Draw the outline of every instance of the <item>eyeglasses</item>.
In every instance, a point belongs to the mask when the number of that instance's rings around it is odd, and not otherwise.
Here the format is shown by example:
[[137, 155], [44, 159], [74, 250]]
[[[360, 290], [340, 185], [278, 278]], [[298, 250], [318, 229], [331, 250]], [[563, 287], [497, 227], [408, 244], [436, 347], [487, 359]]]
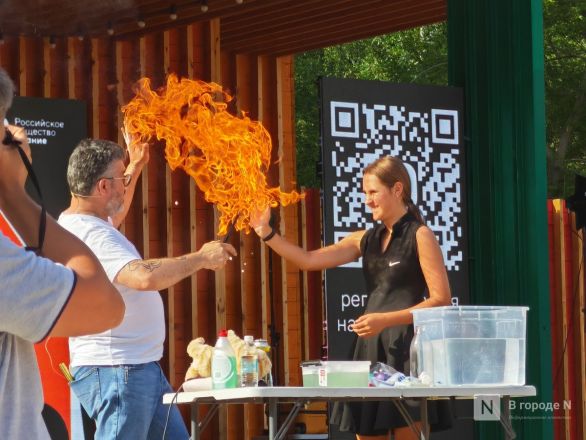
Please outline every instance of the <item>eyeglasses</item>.
[[128, 187], [132, 180], [132, 175], [130, 174], [125, 174], [124, 176], [120, 177], [102, 177], [99, 179], [116, 180], [123, 180], [123, 183], [124, 187]]

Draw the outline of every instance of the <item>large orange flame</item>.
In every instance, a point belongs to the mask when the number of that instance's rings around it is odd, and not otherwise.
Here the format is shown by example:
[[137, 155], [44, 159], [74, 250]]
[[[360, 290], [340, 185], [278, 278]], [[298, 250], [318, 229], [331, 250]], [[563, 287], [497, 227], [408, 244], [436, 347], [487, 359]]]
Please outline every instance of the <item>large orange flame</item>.
[[127, 133], [135, 142], [148, 142], [154, 138], [165, 141], [165, 157], [172, 169], [181, 168], [194, 179], [198, 187], [202, 190], [207, 201], [216, 205], [220, 214], [218, 234], [225, 235], [231, 222], [237, 230], [249, 231], [249, 220], [251, 212], [264, 209], [268, 206], [275, 207], [280, 203], [284, 206], [298, 201], [304, 196], [294, 191], [285, 194], [278, 187], [272, 188], [267, 187], [266, 175], [270, 162], [272, 145], [270, 135], [260, 122], [251, 120], [244, 112], [241, 118], [228, 113], [227, 103], [233, 98], [223, 91], [220, 85], [197, 80], [179, 79], [173, 74], [167, 78], [167, 85], [157, 91], [151, 91], [149, 78], [143, 78], [137, 83], [136, 95], [122, 110], [125, 117], [124, 125]]

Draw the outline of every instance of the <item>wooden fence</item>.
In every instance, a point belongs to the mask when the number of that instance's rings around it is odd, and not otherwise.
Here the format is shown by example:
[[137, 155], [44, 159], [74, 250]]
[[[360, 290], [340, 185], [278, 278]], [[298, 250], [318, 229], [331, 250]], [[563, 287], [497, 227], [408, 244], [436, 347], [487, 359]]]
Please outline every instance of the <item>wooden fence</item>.
[[550, 269], [551, 324], [552, 334], [552, 364], [554, 392], [554, 403], [558, 404], [554, 414], [554, 430], [556, 440], [581, 440], [586, 438], [586, 324], [585, 317], [586, 305], [585, 292], [586, 280], [584, 268], [584, 230], [576, 230], [575, 215], [568, 211], [563, 200], [549, 200], [548, 210]]

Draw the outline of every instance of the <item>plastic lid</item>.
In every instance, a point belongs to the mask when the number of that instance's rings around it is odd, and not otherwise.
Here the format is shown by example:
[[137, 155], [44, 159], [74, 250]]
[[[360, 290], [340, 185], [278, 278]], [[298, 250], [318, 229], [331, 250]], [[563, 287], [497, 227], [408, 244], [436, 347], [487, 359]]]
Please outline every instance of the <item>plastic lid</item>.
[[227, 337], [227, 330], [225, 329], [223, 329], [218, 332], [218, 337]]
[[244, 336], [244, 341], [248, 343], [253, 344], [254, 342], [254, 337], [251, 335], [248, 335]]

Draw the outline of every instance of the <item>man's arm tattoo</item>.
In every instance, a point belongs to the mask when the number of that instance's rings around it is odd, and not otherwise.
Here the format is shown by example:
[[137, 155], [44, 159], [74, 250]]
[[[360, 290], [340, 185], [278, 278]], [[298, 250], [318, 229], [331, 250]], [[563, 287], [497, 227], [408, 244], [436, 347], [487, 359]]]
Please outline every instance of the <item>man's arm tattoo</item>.
[[129, 271], [133, 271], [137, 270], [141, 267], [147, 271], [152, 272], [158, 268], [162, 265], [162, 261], [158, 259], [151, 260], [131, 261], [128, 266]]

